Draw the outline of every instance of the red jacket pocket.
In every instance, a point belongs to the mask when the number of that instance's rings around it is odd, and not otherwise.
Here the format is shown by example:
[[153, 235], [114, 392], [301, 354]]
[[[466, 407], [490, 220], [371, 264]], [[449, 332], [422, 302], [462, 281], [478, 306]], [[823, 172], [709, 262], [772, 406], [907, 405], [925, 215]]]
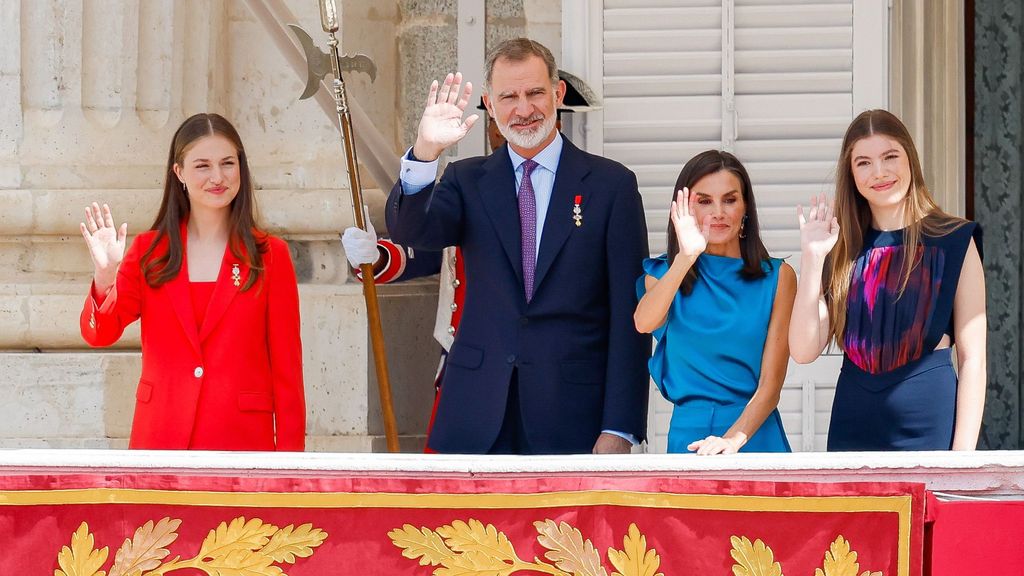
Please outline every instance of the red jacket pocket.
[[270, 394], [255, 392], [240, 392], [238, 395], [238, 407], [240, 411], [272, 412], [274, 405], [273, 398]]
[[148, 403], [151, 399], [153, 387], [152, 385], [144, 381], [140, 381], [137, 388], [136, 397], [137, 401], [143, 403]]

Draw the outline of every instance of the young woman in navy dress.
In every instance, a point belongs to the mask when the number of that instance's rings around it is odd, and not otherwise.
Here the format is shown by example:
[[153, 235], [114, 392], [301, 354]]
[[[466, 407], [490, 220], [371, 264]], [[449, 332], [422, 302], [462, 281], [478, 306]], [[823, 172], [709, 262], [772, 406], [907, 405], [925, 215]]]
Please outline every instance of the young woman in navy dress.
[[790, 449], [777, 408], [789, 358], [787, 333], [796, 287], [795, 273], [789, 265], [770, 257], [759, 235], [757, 213], [749, 177], [738, 159], [725, 151], [710, 150], [693, 157], [683, 168], [677, 180], [668, 227], [668, 254], [644, 260], [645, 274], [636, 282], [640, 300], [634, 318], [638, 331], [652, 333], [658, 342], [648, 366], [662, 394], [675, 405], [668, 437], [668, 452], [694, 451], [700, 454], [747, 452], [786, 452]]
[[[936, 205], [925, 184], [917, 151], [904, 124], [884, 109], [861, 113], [846, 131], [837, 170], [834, 214], [823, 196], [812, 200], [808, 216], [798, 209], [801, 232], [801, 273], [789, 336], [791, 354], [798, 363], [812, 362], [832, 340], [845, 352], [836, 391], [828, 438], [828, 450], [972, 450], [976, 447], [983, 412], [986, 383], [986, 317], [981, 232], [977, 224], [945, 213]], [[958, 373], [953, 368], [951, 346], [956, 343]]]

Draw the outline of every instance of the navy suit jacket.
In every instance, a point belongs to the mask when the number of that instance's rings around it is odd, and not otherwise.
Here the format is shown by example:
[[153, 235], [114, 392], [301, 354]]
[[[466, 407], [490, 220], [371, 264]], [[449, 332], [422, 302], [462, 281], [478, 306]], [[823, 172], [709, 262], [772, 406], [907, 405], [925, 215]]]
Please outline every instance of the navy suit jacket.
[[[512, 163], [505, 146], [488, 157], [476, 157], [449, 164], [438, 182], [413, 195], [403, 195], [399, 181], [390, 193], [387, 208], [388, 227], [394, 241], [421, 250], [439, 250], [451, 245], [461, 246], [468, 284], [461, 323], [448, 358], [436, 419], [430, 437], [430, 448], [441, 452], [484, 453], [491, 448], [501, 428], [514, 368], [517, 372], [523, 427], [531, 450], [537, 453], [589, 453], [602, 429], [629, 433], [641, 439], [645, 436], [649, 380], [646, 363], [650, 353], [650, 338], [635, 331], [633, 316], [637, 302], [634, 285], [649, 252], [643, 207], [635, 175], [621, 164], [584, 152], [564, 140], [536, 263], [534, 296], [528, 304], [524, 290], [517, 191]], [[582, 226], [576, 226], [572, 217], [577, 196], [582, 210]]]

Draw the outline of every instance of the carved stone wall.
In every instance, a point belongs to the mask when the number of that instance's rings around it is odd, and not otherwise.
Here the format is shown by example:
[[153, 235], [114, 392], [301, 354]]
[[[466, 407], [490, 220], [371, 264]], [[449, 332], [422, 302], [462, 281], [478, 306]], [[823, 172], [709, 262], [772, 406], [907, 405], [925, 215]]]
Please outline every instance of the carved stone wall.
[[[337, 234], [353, 221], [339, 134], [313, 101], [298, 101], [304, 82], [287, 65], [244, 0], [108, 0], [0, 0], [0, 289], [0, 389], [8, 400], [0, 410], [0, 446], [125, 446], [139, 371], [138, 325], [129, 330], [113, 352], [87, 350], [78, 333], [78, 316], [91, 274], [91, 263], [77, 228], [84, 206], [93, 200], [110, 204], [117, 220], [127, 220], [130, 235], [148, 228], [159, 203], [169, 142], [174, 130], [186, 116], [203, 111], [219, 112], [234, 122], [245, 142], [258, 189], [258, 202], [265, 226], [289, 240], [300, 281], [310, 449], [367, 451], [379, 444], [378, 432], [371, 430], [371, 394], [365, 316], [360, 285], [352, 283]], [[399, 409], [412, 415], [399, 423], [411, 449], [421, 442], [429, 410], [402, 407], [430, 405], [436, 352], [421, 344], [397, 359], [410, 377], [393, 382]], [[379, 87], [354, 78], [352, 90], [385, 133], [395, 136], [395, 35], [366, 32], [358, 39], [377, 62]], [[382, 289], [384, 311], [400, 309], [385, 332], [400, 347], [405, 334], [430, 334], [436, 289], [429, 283]], [[362, 0], [344, 17], [345, 31], [396, 26], [397, 12]], [[302, 24], [323, 45], [315, 2], [288, 2]], [[367, 201], [379, 207], [384, 193], [370, 191]]]

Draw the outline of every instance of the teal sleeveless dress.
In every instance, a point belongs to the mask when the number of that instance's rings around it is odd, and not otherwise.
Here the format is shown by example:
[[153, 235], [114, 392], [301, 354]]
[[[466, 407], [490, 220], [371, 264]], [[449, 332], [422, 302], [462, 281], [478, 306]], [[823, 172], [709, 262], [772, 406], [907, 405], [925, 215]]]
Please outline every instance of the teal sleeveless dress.
[[[677, 293], [663, 325], [653, 333], [657, 343], [648, 367], [653, 379], [664, 397], [674, 404], [668, 439], [668, 452], [687, 452], [688, 443], [713, 435], [722, 436], [739, 417], [756, 390], [760, 378], [763, 353], [782, 260], [773, 258], [763, 263], [766, 277], [747, 281], [739, 275], [743, 265], [743, 259], [704, 254], [697, 259], [697, 277], [690, 295]], [[742, 448], [740, 452], [790, 452], [790, 447], [776, 408]], [[669, 269], [667, 255], [644, 260], [645, 274], [660, 279]], [[646, 291], [644, 279], [642, 275], [637, 282], [638, 297], [642, 298]]]

